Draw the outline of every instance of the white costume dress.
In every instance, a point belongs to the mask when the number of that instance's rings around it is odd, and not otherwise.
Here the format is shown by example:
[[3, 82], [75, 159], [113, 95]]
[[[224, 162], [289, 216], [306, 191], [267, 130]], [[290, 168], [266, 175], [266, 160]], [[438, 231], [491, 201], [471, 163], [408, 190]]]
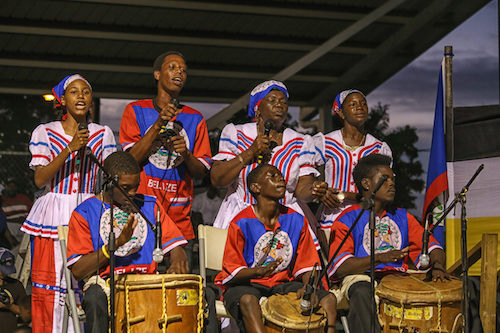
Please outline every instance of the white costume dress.
[[[352, 151], [348, 150], [342, 135], [341, 130], [337, 130], [328, 134], [318, 133], [313, 138], [316, 148], [316, 158], [315, 165], [318, 166], [325, 164], [325, 180], [330, 188], [338, 189], [345, 192], [358, 192], [352, 176], [353, 170], [359, 159], [365, 156], [376, 153], [390, 156], [392, 159], [392, 153], [387, 143], [379, 140], [367, 133], [364, 145], [358, 147]], [[354, 203], [346, 199], [340, 209], [330, 209], [324, 208], [321, 213], [319, 221], [323, 229], [329, 229], [342, 210]]]
[[[66, 291], [62, 262], [67, 258], [62, 258], [58, 240], [57, 227], [61, 225], [68, 225], [71, 214], [77, 205], [93, 195], [98, 175], [98, 167], [92, 162], [88, 156], [81, 156], [80, 163], [76, 163], [78, 152], [74, 151], [66, 160], [64, 165], [45, 186], [43, 194], [35, 202], [21, 229], [32, 236], [32, 318], [34, 331], [43, 332], [57, 332], [61, 330], [64, 307], [64, 298]], [[29, 146], [32, 157], [29, 165], [33, 170], [38, 166], [46, 166], [52, 161], [66, 148], [73, 138], [65, 133], [60, 121], [39, 125], [33, 132]], [[116, 150], [116, 146], [113, 133], [109, 127], [88, 123], [89, 139], [87, 146], [102, 163], [107, 156]], [[70, 320], [70, 329], [72, 324]]]
[[[285, 179], [286, 187], [285, 197], [281, 200], [282, 204], [290, 207], [299, 213], [304, 214], [294, 194], [300, 176], [309, 175], [319, 176], [319, 172], [314, 167], [315, 148], [311, 137], [287, 128], [284, 131], [282, 140], [283, 144], [274, 148], [269, 163], [277, 167], [282, 173]], [[230, 184], [227, 192], [214, 223], [215, 227], [227, 229], [232, 219], [242, 210], [251, 204], [255, 204], [255, 200], [250, 193], [246, 181], [248, 174], [259, 165], [255, 162], [243, 168], [238, 177]], [[241, 125], [227, 124], [222, 132], [219, 144], [219, 152], [212, 160], [230, 160], [249, 148], [257, 136], [257, 123], [247, 123]]]

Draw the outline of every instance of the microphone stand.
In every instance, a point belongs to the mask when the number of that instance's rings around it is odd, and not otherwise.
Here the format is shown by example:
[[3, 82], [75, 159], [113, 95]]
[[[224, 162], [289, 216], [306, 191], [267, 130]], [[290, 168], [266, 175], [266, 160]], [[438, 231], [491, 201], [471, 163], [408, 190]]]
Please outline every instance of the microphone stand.
[[[114, 255], [115, 251], [115, 243], [114, 222], [114, 202], [113, 195], [110, 195], [110, 216], [109, 225], [110, 229], [108, 240], [108, 248], [110, 259], [109, 258], [110, 274], [110, 324], [111, 328], [110, 332], [113, 333], [115, 332], [115, 278], [114, 274], [115, 266], [115, 259]], [[107, 190], [112, 191], [116, 183], [117, 185], [117, 176], [112, 178], [116, 181], [113, 181], [106, 185], [107, 186]]]
[[465, 186], [464, 186], [460, 192], [455, 194], [455, 197], [452, 202], [443, 213], [439, 220], [429, 228], [428, 235], [433, 233], [434, 229], [443, 221], [452, 209], [459, 203], [461, 204], [461, 248], [462, 262], [463, 284], [463, 300], [462, 307], [463, 309], [465, 333], [469, 333], [469, 306], [468, 269], [467, 246], [467, 229], [466, 206], [465, 208], [466, 200], [466, 194], [470, 186], [479, 174], [484, 168], [484, 164], [481, 164]]
[[[110, 257], [109, 261], [110, 271], [110, 323], [111, 327], [110, 332], [115, 333], [115, 278], [114, 274], [115, 266], [115, 236], [113, 226], [114, 217], [113, 219], [114, 204], [113, 195], [111, 195], [110, 204], [110, 231], [108, 241], [108, 249]], [[98, 167], [101, 170], [108, 180], [107, 186], [107, 190], [111, 190], [114, 188], [118, 189], [124, 197], [126, 201], [130, 204], [134, 211], [141, 215], [155, 234], [155, 236], [160, 235], [161, 238], [161, 232], [158, 232], [155, 224], [152, 224], [129, 195], [118, 183], [118, 176], [111, 176], [93, 153], [89, 149], [85, 149], [85, 153]], [[156, 245], [159, 240], [155, 240]]]

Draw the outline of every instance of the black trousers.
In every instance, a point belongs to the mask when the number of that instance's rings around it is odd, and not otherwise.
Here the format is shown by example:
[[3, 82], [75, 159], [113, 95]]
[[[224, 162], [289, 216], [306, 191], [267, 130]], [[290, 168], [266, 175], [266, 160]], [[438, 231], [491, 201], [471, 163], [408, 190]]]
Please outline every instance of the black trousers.
[[[365, 281], [361, 281], [353, 284], [348, 290], [349, 302], [349, 312], [347, 317], [349, 328], [351, 332], [371, 332], [371, 306], [373, 297], [371, 293], [371, 286], [370, 282]], [[375, 332], [379, 333], [381, 330], [377, 315], [375, 313]]]

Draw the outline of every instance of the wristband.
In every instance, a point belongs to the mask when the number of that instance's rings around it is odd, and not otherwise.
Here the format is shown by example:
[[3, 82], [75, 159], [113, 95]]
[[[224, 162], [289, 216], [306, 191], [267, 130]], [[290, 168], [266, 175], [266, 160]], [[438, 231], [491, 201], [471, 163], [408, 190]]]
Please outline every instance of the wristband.
[[101, 248], [102, 251], [104, 255], [108, 260], [110, 259], [110, 255], [109, 254], [106, 250], [105, 248], [106, 244], [104, 244]]

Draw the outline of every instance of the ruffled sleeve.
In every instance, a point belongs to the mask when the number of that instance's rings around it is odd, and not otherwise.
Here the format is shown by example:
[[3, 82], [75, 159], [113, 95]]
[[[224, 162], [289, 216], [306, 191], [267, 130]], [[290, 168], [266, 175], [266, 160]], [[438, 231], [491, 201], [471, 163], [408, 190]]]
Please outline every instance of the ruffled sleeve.
[[31, 151], [32, 158], [29, 164], [30, 168], [34, 169], [38, 166], [44, 166], [49, 164], [55, 157], [51, 151], [50, 144], [46, 129], [44, 125], [40, 125], [33, 131], [29, 145], [30, 153]]
[[304, 143], [299, 154], [299, 163], [300, 167], [299, 176], [312, 175], [316, 177], [320, 175], [318, 171], [315, 166], [316, 153], [316, 149], [314, 141], [312, 137], [308, 135], [304, 135]]
[[112, 131], [108, 126], [104, 126], [105, 130], [103, 140], [103, 160], [105, 160], [109, 155], [117, 150], [117, 148], [114, 135]]
[[240, 154], [243, 150], [238, 145], [237, 132], [236, 128], [234, 124], [229, 124], [224, 127], [219, 142], [219, 152], [213, 158], [213, 160], [230, 160]]

